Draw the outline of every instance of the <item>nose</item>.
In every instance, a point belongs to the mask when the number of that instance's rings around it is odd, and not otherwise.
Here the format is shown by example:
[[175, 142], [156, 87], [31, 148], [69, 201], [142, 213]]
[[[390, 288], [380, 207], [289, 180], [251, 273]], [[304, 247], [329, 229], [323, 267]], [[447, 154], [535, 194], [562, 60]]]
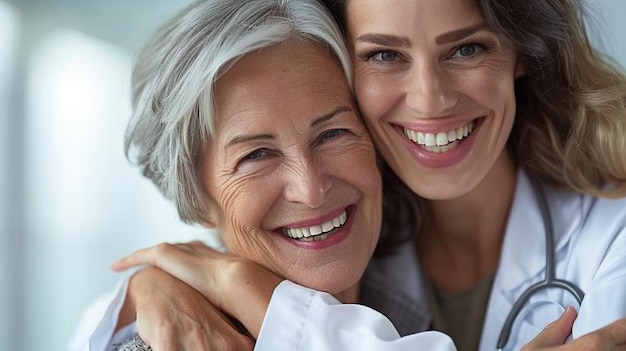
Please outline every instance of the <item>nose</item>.
[[311, 208], [316, 208], [322, 205], [326, 196], [332, 185], [332, 181], [322, 165], [314, 161], [303, 161], [299, 162], [288, 171], [287, 182], [285, 189], [285, 196], [288, 201], [297, 203], [301, 203]]
[[407, 106], [418, 114], [425, 117], [432, 117], [443, 116], [457, 104], [458, 97], [454, 92], [452, 85], [452, 81], [447, 72], [435, 63], [422, 62], [413, 66], [411, 74], [405, 76], [407, 89], [406, 100]]

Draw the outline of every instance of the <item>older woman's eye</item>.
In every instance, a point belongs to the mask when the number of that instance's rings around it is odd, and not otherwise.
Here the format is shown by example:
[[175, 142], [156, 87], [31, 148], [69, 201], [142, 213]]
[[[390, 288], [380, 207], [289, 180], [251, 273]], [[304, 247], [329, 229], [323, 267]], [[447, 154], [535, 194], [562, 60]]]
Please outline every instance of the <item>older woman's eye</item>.
[[266, 156], [268, 153], [266, 150], [262, 149], [258, 149], [246, 155], [242, 160], [243, 161], [252, 161], [259, 160]]
[[346, 130], [344, 129], [334, 129], [326, 131], [320, 137], [325, 140], [336, 138], [340, 136], [346, 132]]

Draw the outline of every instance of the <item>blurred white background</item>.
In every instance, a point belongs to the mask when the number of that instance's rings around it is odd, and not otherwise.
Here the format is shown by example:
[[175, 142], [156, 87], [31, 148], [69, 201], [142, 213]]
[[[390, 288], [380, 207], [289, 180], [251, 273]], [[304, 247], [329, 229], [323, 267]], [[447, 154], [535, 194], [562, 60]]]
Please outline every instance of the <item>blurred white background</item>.
[[[0, 351], [66, 350], [82, 309], [99, 294], [112, 287], [120, 277], [108, 269], [110, 263], [133, 249], [164, 241], [180, 241], [209, 236], [204, 230], [179, 223], [174, 207], [160, 196], [152, 184], [142, 178], [137, 169], [129, 164], [123, 155], [123, 133], [130, 113], [129, 82], [130, 63], [134, 49], [164, 19], [191, 1], [182, 0], [0, 0]], [[599, 20], [601, 41], [593, 34], [597, 43], [626, 67], [626, 0], [588, 0]]]

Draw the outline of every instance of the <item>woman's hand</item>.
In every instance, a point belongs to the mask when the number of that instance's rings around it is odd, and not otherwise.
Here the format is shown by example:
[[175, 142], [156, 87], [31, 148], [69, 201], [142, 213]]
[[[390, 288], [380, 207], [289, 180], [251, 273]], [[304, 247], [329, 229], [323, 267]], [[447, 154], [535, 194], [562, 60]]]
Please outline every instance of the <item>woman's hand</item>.
[[242, 334], [225, 315], [216, 308], [202, 295], [188, 285], [169, 274], [157, 268], [149, 267], [138, 272], [130, 278], [127, 297], [121, 313], [120, 322], [124, 319], [128, 321], [136, 320], [137, 332], [146, 344], [151, 346], [153, 351], [172, 350], [214, 351], [253, 350], [254, 342], [247, 336]]
[[577, 314], [573, 308], [569, 308], [558, 320], [551, 323], [534, 339], [529, 343], [525, 345], [522, 351], [532, 351], [536, 350], [549, 351], [598, 351], [602, 350], [607, 351], [615, 350], [626, 351], [626, 318], [617, 321], [603, 328], [582, 336], [571, 342], [564, 344], [570, 333]]
[[233, 316], [242, 323], [255, 338], [258, 336], [270, 299], [275, 288], [283, 279], [270, 271], [246, 259], [230, 254], [221, 253], [212, 249], [200, 242], [193, 242], [186, 244], [174, 244], [162, 243], [150, 248], [139, 250], [113, 264], [112, 269], [119, 271], [141, 264], [148, 264], [158, 267], [186, 283], [198, 291], [219, 309]]

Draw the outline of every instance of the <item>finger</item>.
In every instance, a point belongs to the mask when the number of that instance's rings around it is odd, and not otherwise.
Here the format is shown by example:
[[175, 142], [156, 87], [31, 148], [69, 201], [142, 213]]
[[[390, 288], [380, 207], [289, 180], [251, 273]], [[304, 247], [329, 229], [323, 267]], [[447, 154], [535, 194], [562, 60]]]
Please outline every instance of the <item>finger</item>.
[[112, 264], [111, 267], [114, 271], [122, 271], [139, 265], [146, 264], [156, 266], [168, 272], [169, 263], [172, 260], [185, 260], [188, 255], [183, 254], [181, 246], [168, 243], [161, 243], [151, 247], [138, 250], [120, 259]]
[[206, 293], [205, 296], [210, 299], [210, 289], [206, 289], [213, 283], [213, 276], [209, 274], [210, 270], [207, 268], [206, 263], [211, 262], [214, 254], [210, 252], [207, 254], [199, 254], [193, 251], [188, 244], [178, 244], [162, 243], [153, 247], [136, 251], [128, 256], [123, 258], [117, 262], [113, 263], [112, 268], [115, 270], [120, 270], [141, 264], [147, 264], [158, 268], [181, 280], [202, 293]]
[[558, 346], [563, 344], [571, 333], [572, 327], [577, 315], [576, 309], [568, 307], [564, 313], [556, 320], [545, 327], [524, 349], [529, 350], [541, 349]]
[[124, 257], [119, 259], [110, 265], [113, 271], [119, 272], [123, 271], [132, 267], [137, 266], [143, 264], [152, 264], [149, 261], [151, 255], [147, 252], [153, 248], [144, 248], [136, 251]]

